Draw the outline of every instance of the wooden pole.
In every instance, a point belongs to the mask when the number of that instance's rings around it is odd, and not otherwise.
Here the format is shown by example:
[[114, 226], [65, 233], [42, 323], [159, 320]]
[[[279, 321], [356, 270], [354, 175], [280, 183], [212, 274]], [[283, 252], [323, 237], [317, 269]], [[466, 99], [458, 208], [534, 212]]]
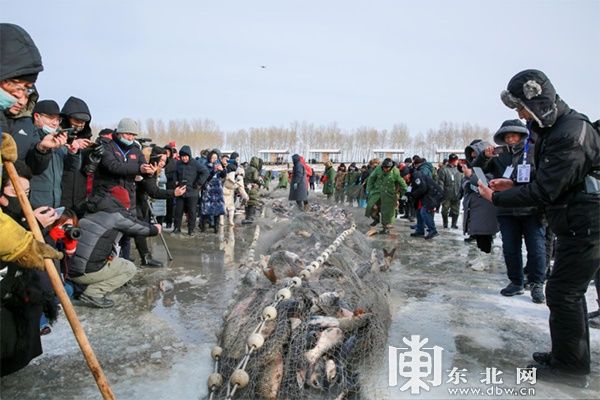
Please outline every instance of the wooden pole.
[[[91, 372], [94, 377], [102, 395], [105, 400], [112, 400], [116, 399], [113, 393], [83, 329], [70, 300], [65, 290], [61, 279], [52, 260], [50, 259], [44, 259], [45, 269], [48, 275], [53, 288], [62, 306], [68, 321], [71, 327], [85, 359]], [[20, 203], [21, 207], [34, 238], [39, 241], [45, 242], [29, 201], [18, 180], [18, 175], [13, 163], [5, 160], [3, 164], [7, 172], [12, 183]]]

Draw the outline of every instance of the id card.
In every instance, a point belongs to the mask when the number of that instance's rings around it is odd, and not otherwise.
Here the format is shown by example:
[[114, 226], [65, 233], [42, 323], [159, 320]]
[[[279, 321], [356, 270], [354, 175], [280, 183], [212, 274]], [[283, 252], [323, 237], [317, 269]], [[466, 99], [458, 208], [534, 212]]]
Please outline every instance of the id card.
[[517, 167], [517, 182], [520, 183], [529, 183], [530, 181], [531, 165], [529, 164], [519, 164]]
[[513, 173], [514, 169], [514, 167], [512, 166], [508, 166], [505, 170], [501, 178], [510, 179]]

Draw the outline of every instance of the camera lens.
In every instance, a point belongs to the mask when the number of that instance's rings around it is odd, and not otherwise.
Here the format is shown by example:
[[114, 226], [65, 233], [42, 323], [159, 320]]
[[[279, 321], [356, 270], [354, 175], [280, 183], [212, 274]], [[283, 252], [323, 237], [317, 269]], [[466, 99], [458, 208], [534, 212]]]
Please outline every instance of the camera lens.
[[79, 228], [75, 227], [69, 227], [65, 229], [65, 233], [69, 238], [74, 239], [78, 239], [81, 235], [81, 231]]

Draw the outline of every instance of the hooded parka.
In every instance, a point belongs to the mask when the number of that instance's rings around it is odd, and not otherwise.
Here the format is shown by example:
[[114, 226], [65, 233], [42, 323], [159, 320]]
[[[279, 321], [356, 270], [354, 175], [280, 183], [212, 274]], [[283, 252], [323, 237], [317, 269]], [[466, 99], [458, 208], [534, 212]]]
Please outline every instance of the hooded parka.
[[300, 160], [300, 156], [296, 154], [292, 155], [293, 166], [293, 170], [290, 187], [289, 200], [292, 201], [302, 202], [308, 200], [308, 188], [306, 170], [303, 164]]

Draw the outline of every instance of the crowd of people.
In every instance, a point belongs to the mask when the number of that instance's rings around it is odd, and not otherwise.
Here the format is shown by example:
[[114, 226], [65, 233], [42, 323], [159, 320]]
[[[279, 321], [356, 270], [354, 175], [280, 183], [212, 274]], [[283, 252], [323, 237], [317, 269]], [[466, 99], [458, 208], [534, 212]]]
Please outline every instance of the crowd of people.
[[[278, 178], [277, 189], [289, 189], [289, 199], [306, 212], [310, 192], [320, 182], [326, 200], [364, 208], [373, 228], [381, 224], [380, 234], [389, 234], [398, 217], [411, 220], [412, 238], [430, 241], [439, 235], [434, 216], [440, 211], [443, 229], [457, 229], [462, 200], [464, 232], [482, 253], [469, 264], [480, 272], [490, 265], [493, 239], [500, 231], [509, 284], [499, 292], [505, 296], [521, 295], [529, 288], [533, 303], [547, 302], [551, 312], [552, 351], [533, 354], [539, 368], [553, 374], [588, 375], [590, 361], [587, 311], [583, 294], [593, 278], [599, 293], [600, 177], [600, 138], [587, 118], [571, 109], [560, 99], [543, 73], [534, 70], [514, 77], [502, 99], [529, 123], [525, 125], [518, 119], [504, 121], [494, 136], [495, 145], [478, 139], [466, 145], [463, 157], [452, 153], [438, 168], [418, 154], [399, 163], [389, 159], [374, 159], [362, 165], [326, 162], [321, 176], [298, 154], [292, 155], [293, 170], [275, 174], [265, 169], [257, 156], [242, 164], [238, 153], [224, 154], [218, 149], [205, 149], [196, 156], [187, 144], [178, 149], [174, 142], [163, 145], [147, 144], [135, 119], [121, 118], [116, 128], [102, 129], [92, 141], [91, 112], [85, 101], [72, 95], [61, 108], [53, 99], [40, 99], [34, 83], [43, 69], [39, 52], [28, 34], [16, 25], [0, 24], [0, 122], [2, 129], [2, 160], [13, 163], [18, 175], [18, 184], [28, 195], [34, 215], [45, 236], [45, 243], [36, 241], [26, 227], [26, 214], [17, 196], [18, 189], [3, 170], [0, 197], [2, 240], [2, 266], [8, 269], [1, 282], [2, 320], [1, 376], [20, 369], [41, 353], [40, 335], [51, 332], [49, 324], [57, 317], [57, 302], [44, 270], [44, 257], [53, 259], [68, 294], [88, 307], [107, 308], [115, 305], [109, 294], [130, 281], [138, 269], [131, 251], [133, 238], [141, 267], [158, 268], [164, 265], [151, 254], [146, 237], [160, 235], [168, 228], [176, 238], [215, 234], [221, 224], [236, 225], [235, 216], [243, 208], [243, 225], [253, 224], [260, 201], [260, 188], [271, 190], [271, 179]], [[523, 266], [522, 241], [527, 248], [527, 261]]]

